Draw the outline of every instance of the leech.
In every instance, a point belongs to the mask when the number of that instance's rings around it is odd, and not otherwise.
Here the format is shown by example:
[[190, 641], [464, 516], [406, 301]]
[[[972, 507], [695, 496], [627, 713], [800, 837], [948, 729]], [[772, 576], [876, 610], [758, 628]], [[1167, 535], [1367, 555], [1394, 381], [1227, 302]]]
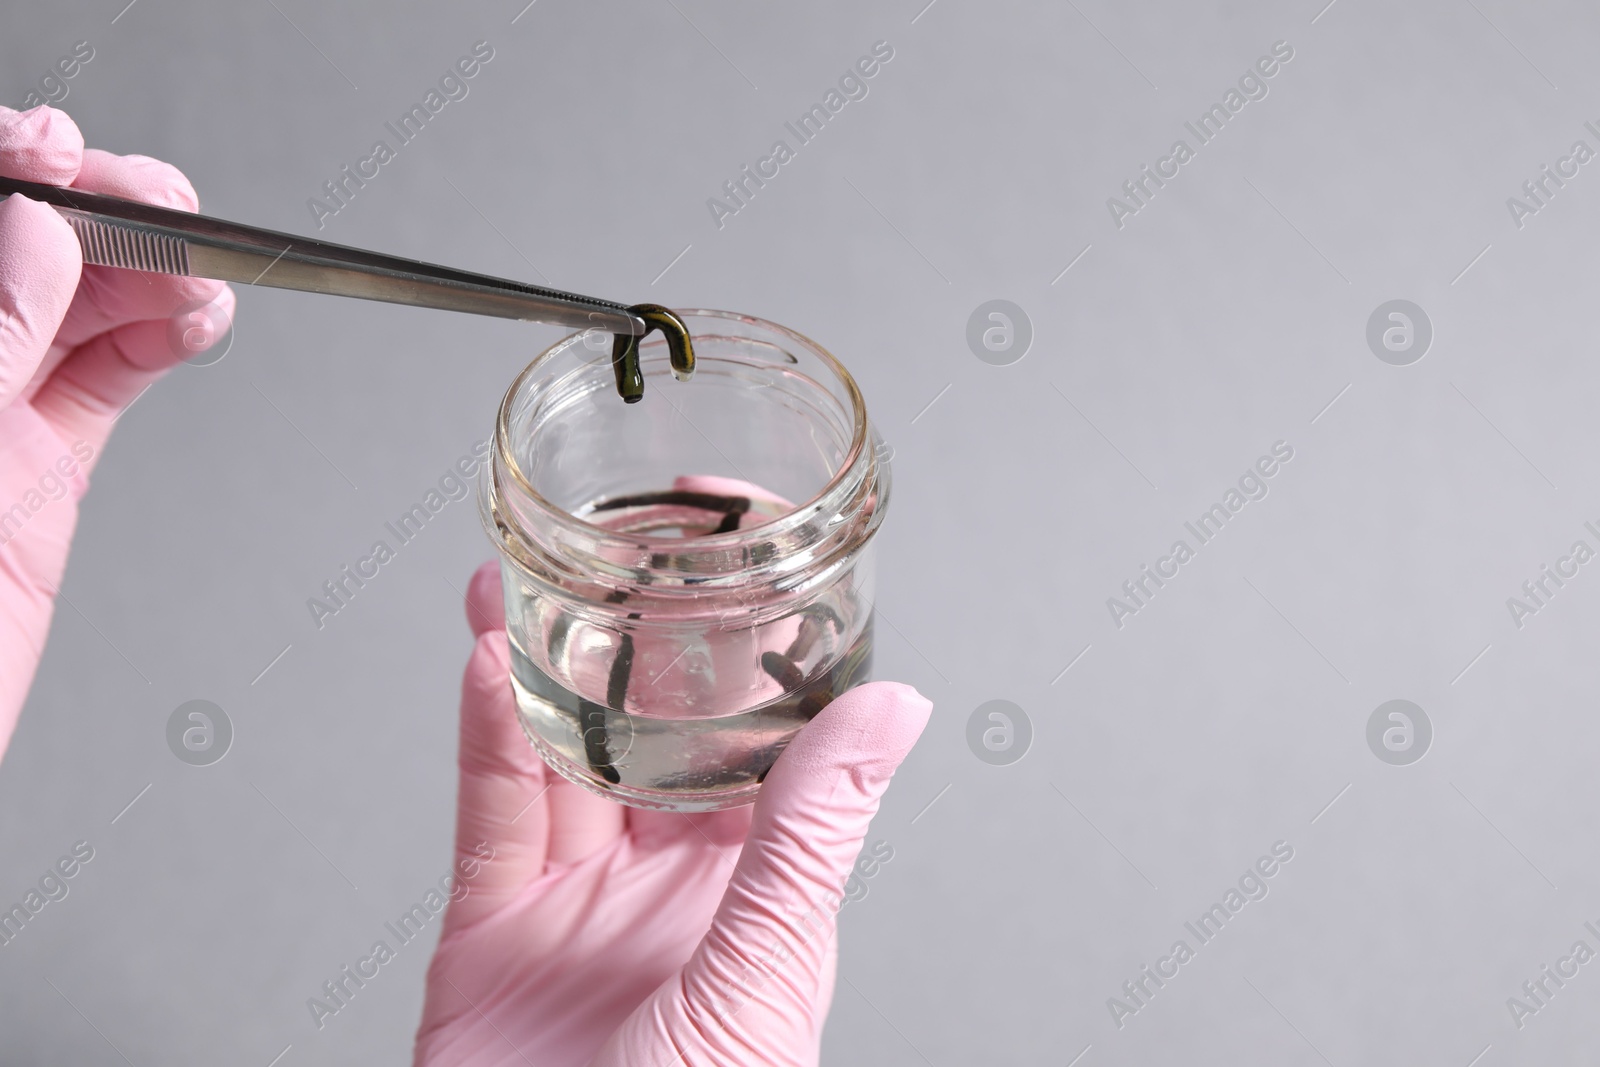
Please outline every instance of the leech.
[[579, 724], [581, 729], [586, 759], [593, 771], [612, 784], [620, 783], [620, 775], [611, 764], [606, 725], [606, 709], [600, 705], [580, 697], [578, 706]]
[[[672, 373], [678, 381], [687, 381], [695, 370], [695, 357], [691, 338], [684, 322], [668, 308], [654, 304], [640, 304], [627, 309], [646, 323], [646, 335], [657, 330], [663, 333], [668, 348]], [[635, 403], [643, 398], [644, 382], [638, 352], [641, 336], [615, 334], [613, 340], [613, 364], [618, 393], [626, 403]]]
[[767, 651], [761, 655], [761, 663], [763, 670], [786, 691], [792, 691], [800, 688], [804, 683], [805, 677], [800, 667], [791, 658], [774, 651]]
[[651, 505], [674, 505], [718, 512], [736, 511], [742, 513], [749, 510], [752, 501], [747, 497], [737, 497], [684, 490], [670, 490], [626, 495], [610, 498], [594, 505], [592, 510], [597, 512], [621, 508]]
[[[688, 508], [721, 514], [720, 522], [713, 528], [706, 530], [704, 534], [716, 534], [736, 531], [741, 528], [743, 517], [752, 507], [751, 498], [681, 490], [670, 490], [620, 496], [606, 500], [594, 506], [593, 511], [598, 512], [626, 508], [653, 506], [668, 506]], [[663, 555], [652, 556], [652, 566], [659, 566]]]
[[[684, 491], [665, 491], [624, 496], [601, 502], [594, 510], [598, 511], [661, 504], [696, 508], [724, 515], [719, 529], [737, 529], [741, 517], [751, 506], [750, 498]], [[580, 697], [578, 714], [586, 761], [594, 772], [611, 784], [620, 784], [621, 776], [614, 764], [611, 749], [607, 707]], [[623, 633], [607, 679], [606, 704], [618, 713], [625, 714], [625, 701], [630, 681], [635, 652], [632, 635]], [[566, 646], [572, 619], [563, 614], [552, 627], [547, 649], [553, 659]], [[629, 598], [628, 590], [611, 591], [604, 599], [605, 604], [621, 604]], [[628, 618], [637, 620], [638, 614], [633, 612]]]
[[[621, 783], [621, 776], [615, 766], [610, 748], [610, 733], [608, 727], [608, 708], [580, 697], [578, 710], [586, 759], [592, 770], [613, 785]], [[608, 676], [606, 701], [619, 714], [625, 714], [624, 703], [634, 655], [633, 636], [624, 633]]]
[[[657, 504], [671, 504], [722, 512], [724, 517], [716, 532], [737, 529], [741, 519], [751, 506], [749, 498], [680, 491], [666, 491], [613, 498], [597, 506], [596, 511]], [[583, 730], [586, 757], [592, 769], [614, 785], [621, 780], [612, 762], [605, 709], [589, 701], [580, 701], [580, 724]], [[608, 676], [607, 705], [625, 715], [625, 702], [631, 676], [635, 650], [631, 634], [623, 633]], [[616, 590], [605, 597], [605, 603], [620, 604], [628, 599], [627, 590]], [[632, 613], [627, 618], [638, 620], [639, 613]]]
[[607, 703], [620, 713], [626, 714], [624, 706], [634, 657], [634, 647], [632, 635], [624, 632], [608, 678]]

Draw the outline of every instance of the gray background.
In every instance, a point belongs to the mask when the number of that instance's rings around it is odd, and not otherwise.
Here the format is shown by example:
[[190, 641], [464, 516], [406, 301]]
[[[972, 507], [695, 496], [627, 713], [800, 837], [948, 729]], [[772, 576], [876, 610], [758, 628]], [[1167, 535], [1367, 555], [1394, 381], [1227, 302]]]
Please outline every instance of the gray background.
[[[1519, 1032], [1505, 1002], [1600, 919], [1596, 770], [1600, 563], [1590, 564], [1519, 631], [1504, 602], [1600, 519], [1594, 303], [1600, 163], [1589, 165], [1519, 230], [1504, 203], [1600, 117], [1596, 14], [1578, 2], [1020, 3], [738, 5], [700, 0], [438, 4], [192, 3], [71, 1], [9, 9], [0, 39], [0, 99], [11, 105], [79, 38], [97, 49], [63, 103], [95, 146], [168, 158], [191, 175], [210, 213], [309, 234], [311, 197], [480, 38], [496, 58], [321, 234], [328, 238], [619, 298], [745, 310], [808, 332], [852, 367], [895, 454], [895, 502], [881, 541], [879, 676], [914, 682], [938, 707], [872, 828], [896, 853], [843, 918], [842, 977], [824, 1042], [826, 1062], [901, 1064], [1498, 1064], [1572, 1062], [1600, 1036], [1600, 963], [1591, 963]], [[0, 958], [7, 1063], [171, 1063], [402, 1062], [410, 1052], [428, 949], [415, 945], [318, 1034], [304, 1001], [446, 868], [451, 849], [457, 678], [469, 646], [458, 590], [488, 550], [471, 505], [455, 504], [320, 633], [304, 602], [486, 433], [503, 387], [556, 330], [264, 290], [242, 292], [235, 349], [215, 367], [181, 367], [124, 417], [91, 493], [43, 670], [0, 774], [0, 897], [8, 902], [81, 837], [97, 857]], [[881, 38], [896, 51], [869, 89], [719, 232], [704, 203]], [[1104, 603], [1281, 438], [1296, 454], [1254, 501], [1121, 631]], [[1119, 231], [1105, 204], [1280, 39], [1296, 50], [1269, 88]], [[1296, 850], [1271, 885], [1119, 1031], [1105, 1004], [1279, 839]], [[223, 762], [194, 769], [166, 750], [166, 717], [194, 697], [223, 705], [238, 733]], [[1427, 358], [1403, 368], [1378, 361], [1364, 341], [1367, 316], [1396, 297], [1418, 302], [1436, 329]], [[1020, 363], [988, 366], [965, 343], [968, 315], [994, 297], [1022, 305], [1037, 336]], [[1391, 767], [1366, 747], [1368, 715], [1394, 697], [1420, 704], [1435, 727], [1425, 760]], [[967, 716], [991, 698], [1017, 702], [1034, 725], [1027, 758], [997, 768], [968, 750]]]

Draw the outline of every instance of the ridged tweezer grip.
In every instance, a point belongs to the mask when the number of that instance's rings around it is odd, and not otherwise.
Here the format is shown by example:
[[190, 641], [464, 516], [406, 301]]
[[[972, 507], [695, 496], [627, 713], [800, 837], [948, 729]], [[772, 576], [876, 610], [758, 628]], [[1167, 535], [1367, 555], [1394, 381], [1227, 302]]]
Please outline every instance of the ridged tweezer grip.
[[116, 226], [94, 219], [63, 212], [79, 239], [85, 263], [119, 268], [184, 276], [189, 276], [187, 242], [177, 237]]

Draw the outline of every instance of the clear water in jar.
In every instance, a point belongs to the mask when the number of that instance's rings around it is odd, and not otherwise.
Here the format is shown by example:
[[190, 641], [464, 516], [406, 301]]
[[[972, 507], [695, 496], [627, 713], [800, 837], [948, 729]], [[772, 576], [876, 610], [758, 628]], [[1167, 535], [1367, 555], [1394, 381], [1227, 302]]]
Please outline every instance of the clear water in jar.
[[[838, 695], [869, 677], [873, 636], [870, 607], [857, 598], [848, 579], [789, 619], [783, 640], [757, 639], [733, 666], [732, 690], [758, 683], [777, 694], [731, 714], [718, 714], [714, 703], [730, 699], [729, 686], [718, 689], [714, 667], [688, 642], [667, 662], [678, 642], [642, 633], [638, 640], [665, 647], [636, 649], [633, 636], [583, 631], [587, 625], [556, 614], [508, 576], [507, 599], [512, 681], [523, 729], [548, 763], [567, 778], [637, 806], [685, 811], [710, 810], [748, 803], [794, 734]], [[678, 507], [652, 502], [687, 495], [668, 491], [597, 503], [579, 513], [612, 529], [693, 538], [782, 512], [778, 505], [749, 501], [750, 518], [732, 520], [710, 508]], [[587, 673], [586, 695], [581, 695], [540, 667], [541, 662], [569, 678]], [[688, 684], [659, 685], [663, 664]]]

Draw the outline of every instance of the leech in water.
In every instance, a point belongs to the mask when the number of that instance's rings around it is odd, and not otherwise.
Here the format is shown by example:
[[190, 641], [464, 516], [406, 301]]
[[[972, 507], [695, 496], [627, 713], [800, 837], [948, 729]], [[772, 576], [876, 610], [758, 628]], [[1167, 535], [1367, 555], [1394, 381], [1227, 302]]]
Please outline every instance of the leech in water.
[[740, 528], [741, 517], [751, 509], [750, 498], [680, 490], [672, 490], [628, 495], [611, 498], [595, 506], [595, 512], [617, 509], [650, 506], [674, 506], [721, 513], [723, 517], [719, 525], [709, 532], [716, 533], [730, 532]]
[[[764, 671], [786, 691], [797, 691], [806, 683], [806, 677], [800, 665], [826, 635], [826, 628], [830, 623], [836, 632], [843, 633], [843, 621], [831, 607], [825, 604], [818, 604], [805, 609], [800, 615], [800, 622], [795, 639], [784, 653], [770, 651], [763, 653], [760, 661]], [[812, 711], [808, 718], [816, 712]]]
[[[797, 634], [784, 652], [767, 651], [759, 657], [760, 668], [788, 694], [800, 698], [789, 712], [804, 721], [812, 719], [863, 672], [869, 651], [861, 642], [827, 672], [808, 677], [802, 664], [819, 651], [829, 655], [846, 628], [844, 620], [833, 606], [823, 601], [800, 611]], [[621, 782], [621, 765], [616, 762], [628, 753], [612, 751], [615, 717], [626, 717], [625, 706], [637, 654], [632, 634], [623, 630], [607, 675], [605, 705], [580, 697], [577, 709], [585, 760], [593, 772], [612, 785]], [[721, 517], [716, 526], [675, 515], [669, 525], [677, 525], [692, 537], [739, 530], [753, 503], [749, 497], [679, 490], [620, 495], [594, 506], [595, 513], [637, 508], [676, 508]], [[552, 659], [565, 650], [569, 635], [569, 617], [562, 616], [551, 629], [546, 650]], [[760, 784], [783, 744], [763, 750], [762, 762], [770, 764], [755, 776]], [[607, 604], [622, 604], [630, 598], [627, 590], [614, 590], [604, 598]], [[726, 768], [730, 781], [748, 772], [748, 768]], [[640, 517], [640, 521], [666, 522], [659, 513]], [[628, 620], [638, 620], [638, 613], [629, 613]], [[625, 523], [611, 527], [625, 529]]]
[[[722, 514], [723, 518], [714, 532], [726, 532], [737, 529], [752, 503], [749, 498], [677, 490], [628, 495], [610, 499], [596, 506], [595, 512], [631, 507], [665, 505], [684, 507]], [[593, 771], [612, 784], [621, 782], [611, 749], [607, 707], [580, 697], [578, 713], [586, 760]], [[607, 703], [615, 713], [625, 715], [625, 704], [635, 653], [632, 635], [624, 632], [608, 675]], [[561, 616], [553, 627], [547, 651], [554, 660], [558, 645], [564, 650], [570, 624], [570, 616]], [[629, 598], [626, 590], [615, 590], [604, 598], [607, 604], [621, 604]], [[627, 618], [638, 619], [637, 613]]]
[[[669, 308], [654, 304], [640, 304], [627, 309], [646, 323], [646, 333], [661, 331], [668, 347], [673, 376], [680, 381], [687, 381], [694, 372], [695, 358], [691, 339], [685, 323]], [[644, 382], [638, 352], [641, 336], [618, 334], [613, 337], [613, 365], [619, 394], [626, 403], [635, 403], [643, 398]]]

